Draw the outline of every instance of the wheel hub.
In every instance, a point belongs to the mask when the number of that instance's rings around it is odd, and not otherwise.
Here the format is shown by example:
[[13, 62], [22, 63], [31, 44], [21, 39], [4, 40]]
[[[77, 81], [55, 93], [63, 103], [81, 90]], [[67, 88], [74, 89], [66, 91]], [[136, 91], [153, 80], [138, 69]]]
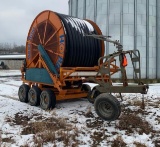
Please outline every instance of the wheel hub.
[[112, 115], [113, 111], [113, 109], [111, 105], [109, 103], [105, 102], [101, 102], [100, 104], [99, 102], [99, 109], [104, 116], [108, 116]]

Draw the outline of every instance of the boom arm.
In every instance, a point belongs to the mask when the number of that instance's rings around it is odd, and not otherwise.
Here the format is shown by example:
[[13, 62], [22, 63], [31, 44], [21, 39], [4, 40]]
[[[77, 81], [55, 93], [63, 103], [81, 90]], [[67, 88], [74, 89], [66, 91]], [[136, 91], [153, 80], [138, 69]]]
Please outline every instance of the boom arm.
[[111, 36], [107, 36], [101, 35], [92, 34], [88, 35], [86, 33], [85, 36], [89, 37], [93, 37], [93, 38], [105, 41], [109, 42], [115, 45], [117, 46], [115, 47], [119, 50], [117, 51], [122, 51], [123, 49], [123, 47], [121, 43], [117, 40], [112, 40], [108, 38]]

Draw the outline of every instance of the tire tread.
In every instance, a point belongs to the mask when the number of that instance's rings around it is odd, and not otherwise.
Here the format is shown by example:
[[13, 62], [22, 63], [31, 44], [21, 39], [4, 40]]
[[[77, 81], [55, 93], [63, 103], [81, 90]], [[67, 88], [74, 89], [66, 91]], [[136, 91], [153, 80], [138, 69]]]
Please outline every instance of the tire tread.
[[[115, 120], [120, 116], [121, 112], [121, 108], [120, 103], [117, 99], [117, 98], [110, 94], [106, 93], [103, 93], [99, 95], [95, 100], [94, 106], [95, 108], [96, 113], [103, 119], [107, 121], [114, 121]], [[99, 111], [97, 106], [98, 106], [99, 101], [103, 101], [106, 100], [112, 104], [115, 109], [113, 110], [115, 111], [113, 116], [109, 118], [102, 116], [100, 112]]]

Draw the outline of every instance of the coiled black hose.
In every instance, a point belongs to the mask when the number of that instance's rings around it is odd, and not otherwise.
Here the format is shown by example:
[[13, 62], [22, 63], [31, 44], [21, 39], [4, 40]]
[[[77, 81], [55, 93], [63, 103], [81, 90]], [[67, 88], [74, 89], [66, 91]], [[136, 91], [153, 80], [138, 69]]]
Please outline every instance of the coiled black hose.
[[91, 24], [89, 22], [77, 18], [62, 14], [57, 13], [63, 24], [66, 32], [66, 44], [65, 57], [64, 57], [62, 66], [65, 67], [90, 67], [94, 66], [98, 64], [98, 60], [101, 55], [101, 43], [99, 40], [89, 37], [85, 37], [84, 34], [95, 33], [93, 34], [98, 34]]

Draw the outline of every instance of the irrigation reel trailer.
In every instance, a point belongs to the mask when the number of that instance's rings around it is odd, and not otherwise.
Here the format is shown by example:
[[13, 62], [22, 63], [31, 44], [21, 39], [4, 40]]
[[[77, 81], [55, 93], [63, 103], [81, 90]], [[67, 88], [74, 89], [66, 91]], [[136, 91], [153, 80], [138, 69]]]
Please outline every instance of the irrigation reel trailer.
[[[50, 11], [42, 11], [35, 19], [32, 24], [28, 34], [26, 46], [26, 59], [21, 69], [22, 76], [21, 79], [23, 83], [19, 88], [18, 94], [20, 102], [29, 102], [30, 105], [35, 106], [41, 105], [39, 106], [45, 110], [54, 108], [57, 100], [61, 100], [77, 98], [83, 98], [87, 97], [90, 102], [94, 103], [95, 109], [98, 115], [103, 119], [109, 121], [117, 120], [121, 112], [120, 102], [110, 93], [139, 93], [146, 94], [149, 86], [141, 84], [140, 61], [140, 55], [139, 50], [123, 51], [122, 46], [118, 41], [113, 41], [108, 38], [103, 36], [98, 26], [93, 22], [89, 20], [83, 20], [66, 15], [61, 14]], [[133, 65], [134, 72], [138, 82], [138, 85], [128, 85], [125, 67], [127, 63], [126, 54], [129, 54]], [[110, 55], [104, 56], [104, 41], [107, 41], [116, 45], [118, 51]], [[119, 71], [122, 76], [122, 81], [123, 85], [114, 86], [112, 82], [111, 76]], [[95, 87], [91, 90], [90, 86], [85, 84], [87, 82], [91, 82], [100, 85]], [[95, 35], [83, 35], [86, 34], [90, 34], [91, 31]], [[119, 56], [119, 60], [115, 59]], [[139, 67], [135, 66], [135, 62]]]

